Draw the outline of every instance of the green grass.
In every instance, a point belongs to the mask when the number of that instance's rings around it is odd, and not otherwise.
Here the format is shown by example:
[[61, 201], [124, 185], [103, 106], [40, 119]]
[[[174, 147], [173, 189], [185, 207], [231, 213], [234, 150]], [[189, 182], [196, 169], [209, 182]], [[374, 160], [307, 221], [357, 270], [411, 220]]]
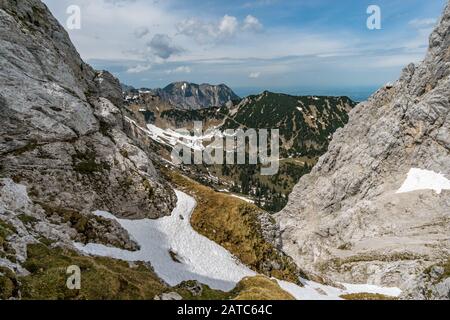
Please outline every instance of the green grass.
[[18, 296], [18, 291], [19, 285], [16, 277], [14, 273], [10, 270], [6, 268], [0, 267], [0, 300], [3, 300], [11, 298], [17, 298]]
[[38, 221], [36, 218], [28, 215], [22, 214], [21, 213], [18, 217], [18, 219], [22, 221], [22, 223], [26, 225], [28, 224], [32, 224]]
[[231, 293], [213, 289], [206, 285], [200, 285], [201, 289], [199, 293], [195, 294], [187, 288], [199, 285], [196, 281], [186, 281], [173, 288], [173, 290], [180, 294], [185, 300], [227, 300], [231, 298]]
[[[59, 248], [51, 249], [43, 244], [33, 244], [28, 246], [28, 258], [24, 266], [31, 274], [25, 277], [19, 278], [22, 284], [21, 289], [23, 299], [71, 299], [90, 300], [105, 299], [109, 300], [124, 299], [153, 299], [155, 295], [165, 292], [167, 288], [163, 282], [148, 268], [143, 263], [139, 263], [134, 267], [130, 267], [128, 262], [108, 258], [80, 256], [74, 251]], [[81, 268], [81, 290], [69, 290], [66, 285], [67, 278], [66, 269], [73, 264]]]
[[88, 175], [93, 174], [97, 172], [107, 171], [111, 168], [109, 164], [103, 161], [101, 162], [97, 162], [95, 152], [91, 151], [84, 152], [79, 152], [73, 157], [74, 165], [74, 170], [79, 173], [84, 175]]
[[449, 278], [450, 276], [450, 258], [448, 258], [446, 262], [443, 266], [444, 268], [444, 272], [441, 278], [441, 280], [447, 278]]
[[435, 284], [440, 282], [445, 279], [450, 277], [450, 256], [448, 259], [443, 262], [439, 264], [428, 267], [424, 272], [425, 274], [430, 275], [431, 269], [436, 266], [442, 267], [443, 269], [443, 273], [438, 278], [433, 281]]
[[353, 294], [345, 294], [340, 296], [342, 299], [347, 300], [397, 300], [397, 298], [395, 297], [385, 295], [381, 294], [367, 293], [355, 293]]
[[236, 287], [232, 292], [232, 300], [296, 300], [293, 296], [282, 289], [276, 281], [263, 276], [257, 276], [253, 277], [248, 277], [243, 279], [238, 283]]
[[38, 145], [37, 141], [33, 140], [31, 140], [25, 145], [17, 149], [16, 148], [13, 152], [12, 151], [13, 155], [18, 156], [28, 152], [30, 152], [34, 150], [38, 147]]
[[5, 222], [2, 220], [0, 220], [0, 248], [1, 250], [6, 242], [6, 238], [15, 233], [16, 233], [16, 229], [10, 224]]
[[[42, 243], [29, 245], [27, 250], [28, 258], [23, 266], [30, 272], [28, 276], [17, 278], [12, 271], [0, 268], [0, 299], [16, 298], [19, 288], [22, 294], [22, 298], [26, 300], [152, 300], [155, 296], [170, 292], [177, 292], [186, 300], [223, 300], [234, 299], [257, 300], [276, 300], [293, 299], [290, 295], [281, 289], [275, 281], [262, 276], [243, 279], [232, 291], [228, 292], [212, 289], [208, 286], [192, 281], [186, 281], [174, 287], [169, 287], [158, 278], [156, 274], [143, 263], [136, 263], [132, 266], [127, 262], [110, 258], [102, 257], [81, 256], [71, 250], [59, 248], [50, 248]], [[81, 290], [69, 290], [66, 285], [68, 274], [66, 274], [67, 268], [72, 265], [80, 266], [81, 272]], [[197, 294], [188, 288], [199, 287]]]

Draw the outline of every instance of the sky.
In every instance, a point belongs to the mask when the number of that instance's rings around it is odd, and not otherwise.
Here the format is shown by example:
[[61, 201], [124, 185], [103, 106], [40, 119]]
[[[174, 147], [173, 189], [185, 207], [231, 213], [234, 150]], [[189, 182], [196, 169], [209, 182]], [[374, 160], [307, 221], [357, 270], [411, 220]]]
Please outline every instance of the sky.
[[[197, 83], [226, 84], [242, 95], [266, 89], [280, 92], [295, 93], [300, 91], [335, 92], [346, 90], [362, 91], [371, 90], [398, 78], [403, 67], [412, 62], [417, 63], [423, 59], [428, 43], [428, 37], [444, 8], [446, 0], [251, 0], [182, 0], [43, 0], [68, 32], [82, 58], [95, 68], [109, 70], [124, 83], [147, 88], [163, 87], [174, 81], [187, 81]], [[370, 4], [380, 7], [381, 29], [370, 30], [367, 26], [367, 19], [372, 15], [366, 12]], [[71, 4], [80, 8], [80, 29], [69, 29], [73, 11], [67, 12]]]

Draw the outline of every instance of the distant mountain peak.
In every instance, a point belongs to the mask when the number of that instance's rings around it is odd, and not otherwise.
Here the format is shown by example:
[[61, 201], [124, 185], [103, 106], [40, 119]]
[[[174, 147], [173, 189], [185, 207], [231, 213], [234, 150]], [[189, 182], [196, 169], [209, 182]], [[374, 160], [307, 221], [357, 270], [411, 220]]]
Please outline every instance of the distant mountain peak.
[[177, 81], [179, 82], [174, 82], [161, 89], [157, 89], [153, 90], [155, 94], [159, 96], [163, 101], [168, 102], [178, 108], [183, 109], [198, 109], [215, 106], [220, 106], [225, 104], [230, 101], [240, 99], [233, 91], [233, 90], [226, 85], [225, 84], [213, 85], [205, 83], [201, 84], [192, 83], [185, 81]]

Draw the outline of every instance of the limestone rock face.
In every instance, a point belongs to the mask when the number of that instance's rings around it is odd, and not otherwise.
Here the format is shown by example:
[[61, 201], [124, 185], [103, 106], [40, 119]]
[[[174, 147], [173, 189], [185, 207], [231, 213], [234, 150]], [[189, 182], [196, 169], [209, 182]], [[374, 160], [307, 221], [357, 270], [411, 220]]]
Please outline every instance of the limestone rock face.
[[147, 154], [141, 149], [123, 132], [122, 95], [120, 84], [111, 74], [105, 71], [97, 72], [82, 61], [65, 31], [42, 3], [36, 0], [26, 0], [20, 1], [2, 0], [0, 7], [0, 177], [8, 177], [27, 187], [31, 199], [44, 207], [74, 210], [88, 215], [92, 210], [106, 210], [121, 217], [136, 218], [157, 218], [171, 213], [176, 199], [174, 192], [158, 175]]
[[239, 98], [230, 88], [223, 84], [218, 85], [202, 84], [197, 84], [185, 82], [174, 82], [162, 89], [158, 89], [152, 90], [152, 93], [158, 96], [162, 101], [170, 103], [174, 107], [182, 109], [193, 109], [193, 110], [210, 107], [221, 106], [226, 103]]
[[396, 193], [405, 180], [411, 168], [425, 169], [444, 174], [450, 180], [450, 8], [448, 4], [439, 24], [430, 36], [429, 50], [423, 62], [416, 67], [412, 64], [406, 67], [398, 81], [379, 90], [366, 102], [360, 104], [350, 112], [349, 124], [335, 133], [327, 153], [321, 158], [310, 174], [302, 177], [290, 196], [288, 206], [275, 216], [281, 226], [284, 250], [303, 268], [313, 272], [319, 272], [336, 280], [351, 282], [367, 282], [385, 285], [398, 286], [405, 290], [405, 297], [438, 298], [448, 298], [448, 284], [444, 278], [441, 286], [435, 284], [431, 296], [426, 296], [427, 289], [431, 284], [430, 277], [422, 277], [433, 267], [445, 264], [450, 254], [450, 191], [444, 189], [440, 195], [430, 189], [405, 193]]
[[57, 246], [72, 247], [73, 241], [86, 243], [94, 242], [130, 250], [135, 250], [139, 249], [138, 245], [131, 239], [126, 231], [117, 223], [92, 215], [83, 215], [75, 211], [61, 209], [51, 212], [47, 206], [34, 203], [29, 197], [27, 187], [16, 183], [8, 178], [0, 178], [0, 268], [5, 267], [12, 270], [19, 275], [25, 275], [29, 272], [22, 267], [27, 258], [27, 245], [41, 241], [45, 239]]

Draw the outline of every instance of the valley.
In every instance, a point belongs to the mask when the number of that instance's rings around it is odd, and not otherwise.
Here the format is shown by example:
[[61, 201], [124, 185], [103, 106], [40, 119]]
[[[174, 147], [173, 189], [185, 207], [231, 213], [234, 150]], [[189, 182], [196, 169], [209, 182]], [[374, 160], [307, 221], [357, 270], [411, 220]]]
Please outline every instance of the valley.
[[[224, 190], [246, 196], [262, 209], [272, 212], [277, 212], [283, 208], [293, 187], [303, 175], [309, 173], [321, 155], [325, 152], [335, 130], [345, 125], [348, 120], [348, 112], [357, 104], [346, 97], [321, 97], [311, 96], [299, 97], [267, 92], [237, 100], [230, 101], [219, 107], [203, 108], [199, 105], [195, 110], [186, 110], [148, 91], [134, 89], [134, 91], [123, 91], [127, 107], [139, 121], [140, 127], [154, 132], [160, 129], [169, 130], [176, 130], [180, 129], [193, 130], [195, 121], [201, 122], [204, 130], [212, 129], [225, 132], [226, 130], [280, 128], [280, 149], [279, 170], [275, 175], [265, 176], [260, 174], [261, 164], [235, 165], [231, 164], [215, 165], [198, 165], [181, 168], [185, 174], [218, 190]], [[126, 99], [134, 92], [136, 98], [133, 102]], [[165, 159], [170, 161], [169, 155], [165, 151]], [[165, 132], [169, 137], [173, 133]]]

